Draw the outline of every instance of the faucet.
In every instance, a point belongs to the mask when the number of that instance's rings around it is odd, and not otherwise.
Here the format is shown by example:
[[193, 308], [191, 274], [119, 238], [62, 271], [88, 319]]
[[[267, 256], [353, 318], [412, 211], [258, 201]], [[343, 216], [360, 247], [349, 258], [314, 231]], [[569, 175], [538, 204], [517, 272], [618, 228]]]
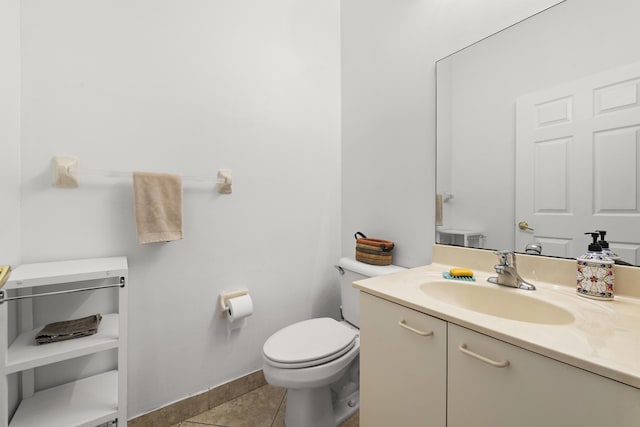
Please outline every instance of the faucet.
[[542, 245], [538, 243], [533, 243], [526, 245], [525, 252], [526, 254], [535, 255], [541, 255], [542, 251]]
[[534, 290], [536, 289], [534, 285], [527, 282], [517, 273], [515, 253], [512, 251], [504, 250], [495, 252], [496, 255], [498, 255], [500, 262], [494, 266], [495, 270], [499, 275], [496, 277], [491, 277], [487, 279], [490, 283], [528, 290]]

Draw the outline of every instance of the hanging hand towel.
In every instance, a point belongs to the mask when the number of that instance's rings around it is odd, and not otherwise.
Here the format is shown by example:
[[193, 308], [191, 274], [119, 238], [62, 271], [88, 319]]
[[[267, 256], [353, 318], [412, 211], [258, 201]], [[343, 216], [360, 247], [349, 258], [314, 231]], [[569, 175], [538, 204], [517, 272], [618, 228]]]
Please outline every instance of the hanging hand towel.
[[436, 195], [436, 206], [435, 204], [436, 212], [435, 216], [436, 218], [436, 226], [442, 226], [443, 224], [443, 198], [442, 194], [438, 193]]
[[183, 239], [182, 224], [182, 176], [169, 174], [141, 172], [133, 172], [134, 192], [134, 203], [136, 224], [138, 243], [143, 244], [157, 242], [163, 242], [179, 240]]

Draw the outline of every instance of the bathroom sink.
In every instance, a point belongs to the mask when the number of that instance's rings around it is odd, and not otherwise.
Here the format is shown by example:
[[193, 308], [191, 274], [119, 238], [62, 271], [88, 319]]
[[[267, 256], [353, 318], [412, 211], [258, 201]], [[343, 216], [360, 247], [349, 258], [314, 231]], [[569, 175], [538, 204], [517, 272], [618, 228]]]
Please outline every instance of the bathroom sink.
[[438, 281], [422, 284], [420, 288], [426, 295], [448, 304], [462, 308], [506, 319], [532, 323], [557, 325], [571, 323], [575, 320], [573, 315], [563, 308], [539, 299], [523, 294], [523, 292], [533, 292], [510, 288], [497, 288], [490, 285], [478, 284], [467, 282], [448, 281]]

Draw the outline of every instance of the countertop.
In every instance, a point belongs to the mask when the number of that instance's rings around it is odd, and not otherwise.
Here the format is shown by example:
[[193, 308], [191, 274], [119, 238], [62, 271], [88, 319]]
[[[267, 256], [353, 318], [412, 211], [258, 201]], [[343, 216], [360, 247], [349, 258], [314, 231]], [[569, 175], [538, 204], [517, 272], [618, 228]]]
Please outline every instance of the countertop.
[[603, 301], [584, 298], [577, 295], [574, 287], [539, 281], [532, 281], [538, 290], [530, 291], [504, 287], [486, 282], [487, 277], [497, 275], [488, 271], [474, 271], [477, 282], [464, 282], [470, 286], [486, 286], [499, 288], [507, 292], [516, 292], [554, 304], [568, 310], [576, 320], [567, 324], [555, 325], [532, 323], [506, 319], [458, 307], [428, 296], [420, 289], [420, 285], [428, 281], [443, 281], [442, 272], [449, 271], [452, 265], [435, 263], [393, 274], [357, 281], [352, 285], [357, 289], [430, 315], [565, 363], [569, 364], [640, 389], [640, 306], [640, 298], [616, 295], [614, 301]]

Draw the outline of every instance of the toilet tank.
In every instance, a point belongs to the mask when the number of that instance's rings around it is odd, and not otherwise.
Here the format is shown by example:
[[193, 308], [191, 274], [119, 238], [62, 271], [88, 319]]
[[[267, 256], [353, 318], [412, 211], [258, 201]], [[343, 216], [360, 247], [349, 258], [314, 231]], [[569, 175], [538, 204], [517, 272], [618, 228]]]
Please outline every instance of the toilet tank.
[[362, 280], [368, 278], [385, 275], [406, 270], [404, 267], [397, 266], [393, 265], [381, 266], [372, 265], [360, 262], [352, 258], [346, 257], [342, 257], [336, 266], [340, 274], [341, 304], [342, 317], [349, 323], [359, 328], [360, 326], [360, 315], [359, 290], [354, 288], [351, 284], [355, 281]]

